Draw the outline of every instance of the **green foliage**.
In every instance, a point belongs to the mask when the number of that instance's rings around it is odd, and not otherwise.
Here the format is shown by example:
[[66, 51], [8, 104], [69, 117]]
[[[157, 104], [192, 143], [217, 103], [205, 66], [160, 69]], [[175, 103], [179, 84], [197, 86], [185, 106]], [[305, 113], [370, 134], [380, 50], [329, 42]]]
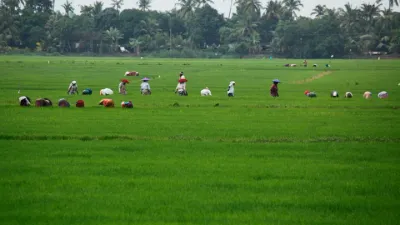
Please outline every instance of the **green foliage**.
[[[150, 11], [152, 0], [141, 0], [137, 2], [139, 9], [125, 9], [121, 11], [123, 0], [112, 0], [112, 7], [105, 8], [103, 2], [97, 1], [90, 5], [80, 5], [80, 14], [76, 15], [72, 3], [67, 0], [62, 6], [63, 12], [54, 12], [52, 0], [30, 0], [23, 4], [16, 0], [3, 0], [0, 5], [0, 45], [2, 49], [6, 47], [35, 49], [37, 41], [42, 43], [43, 51], [52, 52], [56, 51], [63, 54], [88, 52], [97, 55], [118, 53], [119, 46], [124, 47], [137, 54], [154, 54], [159, 51], [175, 49], [179, 51], [189, 48], [195, 50], [211, 51], [217, 46], [226, 54], [237, 53], [256, 56], [261, 54], [300, 58], [325, 58], [333, 54], [337, 57], [352, 55], [367, 55], [372, 51], [380, 51], [386, 53], [400, 53], [398, 41], [400, 25], [400, 12], [394, 12], [391, 8], [383, 9], [381, 0], [373, 4], [364, 3], [357, 8], [347, 4], [337, 10], [328, 8], [324, 5], [317, 5], [311, 14], [314, 18], [299, 17], [297, 13], [303, 6], [302, 0], [271, 0], [265, 3], [257, 0], [231, 0], [232, 7], [237, 9], [235, 14], [226, 19], [211, 6], [212, 0], [179, 0], [176, 4], [177, 8], [167, 12]], [[116, 41], [111, 41], [105, 34], [111, 27], [118, 29], [122, 37]], [[131, 38], [141, 40], [140, 52], [129, 48]], [[230, 46], [239, 46], [239, 49], [228, 50]], [[389, 37], [387, 41], [380, 41], [385, 37]], [[394, 5], [398, 2], [392, 1]]]

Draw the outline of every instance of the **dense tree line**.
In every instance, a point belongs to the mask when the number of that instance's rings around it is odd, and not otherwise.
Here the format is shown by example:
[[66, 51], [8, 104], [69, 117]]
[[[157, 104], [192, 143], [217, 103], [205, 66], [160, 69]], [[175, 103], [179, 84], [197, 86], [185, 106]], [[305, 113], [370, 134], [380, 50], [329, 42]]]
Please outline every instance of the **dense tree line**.
[[323, 5], [316, 5], [310, 17], [302, 17], [297, 15], [303, 6], [300, 0], [270, 0], [264, 4], [257, 0], [230, 0], [232, 7], [236, 7], [236, 13], [225, 18], [209, 5], [213, 0], [179, 0], [175, 9], [165, 12], [151, 11], [151, 0], [138, 0], [137, 8], [120, 10], [124, 0], [112, 0], [112, 5], [108, 8], [99, 0], [90, 5], [83, 5], [76, 10], [68, 0], [62, 5], [63, 11], [54, 11], [54, 0], [0, 0], [0, 52], [15, 51], [19, 49], [58, 54], [78, 53], [95, 54], [109, 54], [120, 52], [122, 47], [136, 54], [153, 54], [157, 56], [216, 57], [223, 55], [247, 55], [270, 54], [286, 57], [307, 58], [315, 58], [337, 56], [361, 55], [373, 51], [392, 53], [400, 53], [400, 13], [393, 11], [391, 7], [398, 4], [398, 0], [389, 0], [390, 8], [383, 8], [380, 0], [373, 4], [363, 4], [357, 8], [348, 4], [339, 9], [329, 8]]

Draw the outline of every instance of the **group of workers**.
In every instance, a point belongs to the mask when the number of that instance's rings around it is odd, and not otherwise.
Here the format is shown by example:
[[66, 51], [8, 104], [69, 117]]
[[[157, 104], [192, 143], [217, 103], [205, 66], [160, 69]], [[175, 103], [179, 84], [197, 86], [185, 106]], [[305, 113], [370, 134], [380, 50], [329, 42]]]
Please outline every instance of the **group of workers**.
[[[175, 89], [175, 93], [181, 96], [188, 96], [188, 92], [186, 86], [187, 80], [183, 72], [179, 73], [178, 83]], [[150, 86], [149, 82], [150, 78], [144, 77], [141, 81], [140, 87], [140, 91], [142, 95], [151, 95], [152, 92]], [[270, 88], [270, 95], [275, 98], [275, 97], [279, 97], [278, 86], [280, 82], [278, 79], [274, 79]], [[124, 95], [128, 94], [127, 93], [126, 85], [130, 82], [126, 79], [122, 79], [118, 86], [118, 93]], [[78, 85], [76, 81], [72, 81], [69, 86], [67, 93], [70, 95], [79, 94], [78, 89]], [[52, 106], [50, 99], [45, 98], [36, 99], [35, 106]], [[228, 86], [227, 93], [227, 97], [234, 97], [235, 93], [235, 81], [231, 81]], [[107, 107], [114, 107], [114, 103], [112, 99], [102, 99], [98, 104]], [[31, 101], [29, 97], [25, 96], [21, 96], [19, 100], [21, 106], [27, 106], [31, 105]], [[207, 87], [206, 87], [200, 91], [200, 96], [212, 96], [211, 90]], [[110, 88], [100, 89], [100, 95], [112, 95], [113, 91]], [[125, 101], [121, 103], [121, 107], [128, 108], [132, 108], [133, 106], [132, 101]], [[60, 99], [58, 105], [61, 107], [68, 107], [71, 105], [64, 99]], [[316, 93], [306, 90], [304, 94], [309, 97], [317, 97]], [[383, 91], [378, 94], [378, 98], [388, 98], [388, 93]], [[84, 95], [88, 95], [92, 94], [92, 89], [87, 88], [81, 92]], [[84, 107], [84, 103], [83, 100], [79, 100], [76, 104], [77, 107]], [[371, 92], [366, 91], [363, 96], [367, 99], [371, 97]], [[337, 91], [331, 92], [331, 97], [340, 97]], [[350, 92], [346, 92], [345, 95], [346, 98], [352, 98], [353, 94]], [[135, 72], [133, 76], [138, 76], [139, 72]], [[307, 66], [307, 60], [303, 63]], [[130, 71], [129, 73], [130, 76], [132, 74]]]

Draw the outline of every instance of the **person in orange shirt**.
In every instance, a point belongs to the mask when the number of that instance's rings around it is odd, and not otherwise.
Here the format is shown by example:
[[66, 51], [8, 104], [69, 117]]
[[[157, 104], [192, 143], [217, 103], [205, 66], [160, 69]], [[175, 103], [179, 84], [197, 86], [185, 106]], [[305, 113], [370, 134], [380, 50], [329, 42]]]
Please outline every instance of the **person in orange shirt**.
[[111, 99], [102, 99], [99, 103], [99, 105], [103, 105], [105, 107], [114, 107], [114, 101]]

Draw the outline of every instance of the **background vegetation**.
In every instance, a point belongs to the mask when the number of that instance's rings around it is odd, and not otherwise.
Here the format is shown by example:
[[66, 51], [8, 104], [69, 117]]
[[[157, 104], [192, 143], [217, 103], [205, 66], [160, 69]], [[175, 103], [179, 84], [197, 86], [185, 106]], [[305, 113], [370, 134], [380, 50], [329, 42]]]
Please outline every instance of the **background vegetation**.
[[398, 5], [398, 0], [390, 0], [390, 8], [383, 8], [380, 0], [373, 4], [363, 4], [357, 7], [347, 4], [338, 9], [328, 8], [323, 5], [316, 5], [311, 17], [296, 16], [303, 6], [301, 0], [272, 0], [265, 2], [257, 0], [231, 0], [232, 7], [236, 7], [236, 13], [225, 18], [209, 5], [213, 0], [179, 0], [174, 10], [163, 12], [151, 11], [151, 0], [139, 0], [137, 8], [120, 10], [124, 0], [113, 0], [112, 5], [107, 7], [100, 0], [90, 5], [83, 5], [78, 9], [74, 9], [70, 1], [66, 1], [61, 12], [53, 10], [54, 4], [51, 0], [2, 0], [0, 6], [0, 51], [4, 53], [45, 54], [67, 54], [76, 53], [84, 55], [93, 55], [114, 54], [120, 51], [119, 45], [138, 55], [165, 57], [183, 57], [187, 58], [200, 57], [206, 58], [235, 57], [249, 55], [272, 55], [282, 57], [309, 58], [348, 57], [367, 55], [371, 52], [400, 53], [400, 13], [392, 11], [392, 6]]

